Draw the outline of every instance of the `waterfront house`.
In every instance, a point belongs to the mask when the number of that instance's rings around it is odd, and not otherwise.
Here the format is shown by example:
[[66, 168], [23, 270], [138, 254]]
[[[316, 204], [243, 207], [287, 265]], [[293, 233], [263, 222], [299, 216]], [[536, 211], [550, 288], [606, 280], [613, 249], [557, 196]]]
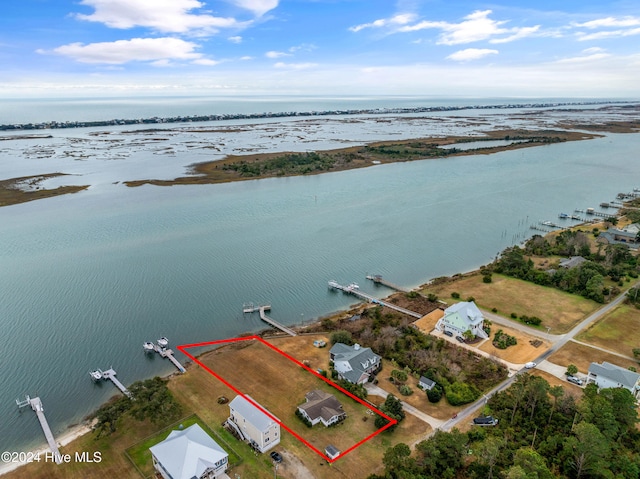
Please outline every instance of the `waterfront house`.
[[339, 377], [348, 381], [354, 384], [363, 384], [375, 375], [381, 367], [381, 357], [376, 354], [368, 347], [363, 348], [358, 344], [351, 346], [341, 343], [336, 343], [330, 350], [330, 359], [333, 363], [333, 366]]
[[633, 249], [637, 249], [640, 245], [638, 241], [638, 233], [640, 230], [640, 225], [636, 223], [637, 224], [631, 224], [621, 229], [611, 228], [606, 231], [600, 233], [597, 240], [612, 244], [624, 244]]
[[[275, 416], [271, 417], [256, 406], [258, 403], [248, 396], [245, 397], [238, 395], [229, 403], [230, 412], [230, 416], [227, 421], [228, 425], [234, 429], [242, 439], [247, 441], [253, 448], [263, 453], [276, 446], [280, 441], [280, 423]], [[250, 402], [249, 399], [255, 403]]]
[[224, 449], [213, 440], [197, 423], [185, 429], [172, 431], [166, 439], [150, 448], [154, 467], [157, 472], [165, 479], [213, 479], [222, 476], [226, 471], [228, 464], [228, 455]]
[[460, 302], [445, 309], [444, 316], [440, 319], [436, 325], [436, 330], [447, 333], [448, 332], [456, 336], [463, 336], [466, 331], [471, 331], [472, 335], [485, 339], [489, 337], [483, 328], [484, 324], [484, 318], [481, 312], [474, 302]]
[[601, 364], [595, 363], [591, 363], [588, 372], [587, 382], [593, 382], [600, 388], [612, 388], [621, 387], [630, 391], [636, 399], [640, 399], [640, 374], [607, 362]]
[[333, 395], [320, 390], [313, 390], [305, 395], [306, 403], [298, 406], [298, 410], [307, 420], [311, 422], [312, 426], [321, 422], [327, 427], [344, 419], [346, 415], [340, 402]]

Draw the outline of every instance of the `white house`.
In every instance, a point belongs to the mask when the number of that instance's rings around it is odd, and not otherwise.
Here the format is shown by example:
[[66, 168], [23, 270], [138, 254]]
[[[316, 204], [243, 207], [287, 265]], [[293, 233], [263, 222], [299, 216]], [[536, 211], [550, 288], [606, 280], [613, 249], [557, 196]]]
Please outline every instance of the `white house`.
[[589, 366], [587, 381], [595, 383], [600, 388], [612, 388], [621, 387], [627, 389], [634, 395], [636, 399], [640, 399], [640, 374], [607, 362], [601, 364], [593, 363]]
[[447, 332], [447, 331], [457, 336], [461, 336], [467, 331], [471, 331], [475, 336], [485, 339], [489, 337], [483, 329], [484, 323], [484, 318], [481, 312], [474, 302], [460, 302], [445, 309], [443, 317], [436, 323], [436, 330]]
[[423, 376], [421, 376], [419, 380], [418, 387], [419, 387], [425, 391], [430, 390], [437, 384], [432, 380]]
[[346, 417], [346, 415], [340, 402], [333, 395], [320, 390], [313, 390], [305, 395], [306, 403], [298, 406], [298, 410], [305, 418], [311, 422], [312, 426], [321, 422], [327, 427], [338, 422]]
[[381, 366], [381, 357], [376, 354], [369, 348], [362, 348], [358, 343], [353, 346], [349, 346], [343, 343], [336, 343], [330, 350], [330, 360], [334, 363], [334, 368], [337, 372], [340, 378], [348, 381], [354, 384], [363, 384], [371, 377], [376, 374]]
[[155, 470], [165, 479], [214, 479], [225, 473], [228, 465], [228, 455], [197, 423], [185, 429], [172, 431], [165, 440], [150, 448]]
[[[263, 453], [277, 445], [280, 441], [280, 422], [270, 417], [243, 396], [236, 396], [229, 404], [230, 412], [230, 416], [227, 421], [231, 427], [235, 429], [242, 438], [247, 441], [256, 449]], [[253, 401], [255, 401], [247, 395]]]

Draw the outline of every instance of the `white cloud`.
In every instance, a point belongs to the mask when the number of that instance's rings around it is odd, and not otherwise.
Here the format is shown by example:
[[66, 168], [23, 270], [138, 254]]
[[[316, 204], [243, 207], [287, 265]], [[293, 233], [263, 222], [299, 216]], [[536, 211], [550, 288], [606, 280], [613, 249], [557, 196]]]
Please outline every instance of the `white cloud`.
[[[129, 40], [120, 40], [112, 42], [91, 43], [91, 44], [74, 43], [61, 46], [54, 49], [54, 53], [70, 57], [82, 63], [122, 64], [134, 61], [153, 62], [158, 66], [167, 66], [170, 60], [204, 60], [202, 54], [195, 52], [197, 44], [179, 39], [166, 37], [167, 38], [136, 38]], [[49, 53], [39, 49], [38, 53]]]
[[620, 18], [608, 17], [590, 21], [582, 23], [576, 23], [573, 25], [577, 27], [590, 28], [613, 27], [625, 27], [640, 26], [640, 18], [638, 17], [627, 16]]
[[200, 58], [195, 60], [191, 63], [205, 66], [214, 66], [219, 64], [222, 62], [210, 59], [204, 58]]
[[317, 64], [315, 63], [290, 63], [278, 62], [274, 64], [275, 69], [276, 68], [285, 69], [293, 69], [297, 70], [306, 69], [312, 68], [317, 66]]
[[203, 7], [204, 3], [194, 0], [83, 0], [79, 3], [96, 9], [91, 15], [76, 14], [76, 18], [87, 21], [102, 23], [111, 28], [127, 29], [139, 26], [151, 28], [160, 32], [185, 33], [195, 30], [199, 31], [216, 32], [221, 28], [240, 27], [248, 25], [229, 17], [217, 17], [207, 14], [194, 14], [190, 11]]
[[228, 37], [228, 40], [233, 43], [238, 44], [242, 43], [243, 39], [241, 36], [231, 36], [233, 37]]
[[277, 7], [279, 3], [279, 0], [231, 0], [234, 4], [249, 11], [253, 12], [256, 16], [261, 16], [265, 13]]
[[379, 28], [388, 26], [392, 26], [405, 25], [411, 22], [416, 18], [414, 14], [407, 13], [405, 14], [398, 14], [390, 18], [386, 19], [379, 19], [374, 21], [374, 22], [362, 24], [350, 27], [349, 30], [353, 32], [358, 32], [364, 29], [369, 28]]
[[636, 29], [617, 30], [613, 30], [603, 31], [587, 34], [580, 32], [577, 35], [577, 39], [580, 41], [585, 41], [602, 39], [607, 38], [625, 37], [630, 36], [640, 35], [640, 28], [634, 28]]
[[492, 54], [497, 54], [500, 52], [498, 50], [488, 49], [480, 49], [471, 48], [467, 49], [461, 50], [450, 55], [446, 58], [451, 60], [464, 62], [467, 61], [476, 60]]
[[[539, 30], [540, 26], [504, 28], [503, 26], [508, 21], [497, 21], [489, 18], [492, 10], [485, 10], [483, 11], [476, 11], [464, 17], [464, 21], [457, 23], [452, 23], [440, 21], [423, 21], [413, 25], [407, 25], [399, 28], [398, 32], [412, 32], [427, 29], [438, 29], [442, 31], [437, 43], [447, 45], [454, 45], [468, 43], [490, 39], [490, 43], [504, 43], [527, 37], [534, 34]], [[491, 38], [500, 35], [507, 35], [509, 36], [498, 38]]]
[[611, 57], [611, 54], [607, 53], [604, 49], [597, 47], [589, 48], [582, 51], [580, 56], [566, 58], [555, 61], [554, 63], [561, 64], [568, 64], [585, 63], [597, 61], [607, 58]]
[[239, 59], [243, 61], [253, 60], [255, 58], [251, 56], [243, 56]]
[[292, 56], [292, 55], [293, 54], [280, 51], [269, 51], [264, 54], [268, 58], [274, 59], [283, 57]]

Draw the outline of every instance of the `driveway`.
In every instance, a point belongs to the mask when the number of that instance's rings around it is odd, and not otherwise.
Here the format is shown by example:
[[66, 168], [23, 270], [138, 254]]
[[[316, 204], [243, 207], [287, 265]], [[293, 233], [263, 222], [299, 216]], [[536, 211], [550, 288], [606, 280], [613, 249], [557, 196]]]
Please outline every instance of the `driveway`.
[[[404, 411], [416, 417], [431, 426], [434, 430], [446, 422], [442, 420], [435, 418], [423, 412], [411, 405], [403, 401], [401, 401]], [[369, 394], [375, 395], [381, 397], [386, 398], [390, 393], [386, 391], [378, 386], [371, 383], [366, 383], [365, 387]]]

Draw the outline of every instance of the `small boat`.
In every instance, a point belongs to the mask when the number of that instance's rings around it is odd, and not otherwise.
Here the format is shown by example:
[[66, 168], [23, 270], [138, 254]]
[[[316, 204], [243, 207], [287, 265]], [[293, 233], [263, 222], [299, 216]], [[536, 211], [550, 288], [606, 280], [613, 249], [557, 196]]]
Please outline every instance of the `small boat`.
[[103, 378], [103, 374], [101, 370], [98, 369], [90, 372], [90, 378], [91, 376], [92, 380], [97, 381], [101, 380]]
[[358, 290], [359, 289], [359, 285], [357, 283], [353, 282], [348, 285], [346, 289], [350, 291], [354, 290]]
[[328, 282], [328, 286], [335, 289], [339, 288], [339, 284], [335, 280], [331, 280]]
[[168, 346], [169, 342], [169, 340], [165, 337], [161, 337], [161, 338], [157, 340], [157, 343], [160, 347], [165, 348]]
[[155, 349], [155, 345], [151, 342], [146, 342], [144, 343], [143, 344], [143, 348], [145, 351], [146, 352], [153, 352]]
[[560, 213], [559, 216], [560, 219], [565, 219], [569, 218], [569, 215], [565, 213]]

